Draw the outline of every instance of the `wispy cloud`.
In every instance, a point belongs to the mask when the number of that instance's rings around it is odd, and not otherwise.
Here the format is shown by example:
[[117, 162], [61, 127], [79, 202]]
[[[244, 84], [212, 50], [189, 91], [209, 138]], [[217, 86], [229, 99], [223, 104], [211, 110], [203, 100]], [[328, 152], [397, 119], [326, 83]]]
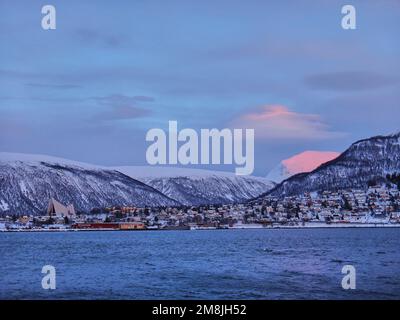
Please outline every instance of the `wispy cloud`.
[[142, 117], [150, 114], [150, 110], [141, 107], [137, 105], [140, 102], [150, 102], [154, 101], [154, 98], [146, 96], [128, 96], [120, 94], [114, 94], [109, 96], [97, 97], [90, 98], [94, 100], [100, 105], [107, 106], [108, 109], [95, 115], [93, 119], [100, 120], [115, 120], [132, 119]]
[[110, 48], [116, 48], [121, 46], [126, 40], [122, 35], [113, 33], [105, 33], [94, 29], [86, 28], [80, 28], [75, 31], [75, 36], [79, 39], [81, 43], [88, 45], [98, 45]]
[[73, 84], [57, 84], [39, 83], [26, 83], [26, 86], [33, 87], [41, 88], [56, 89], [61, 89], [59, 90], [66, 89], [73, 89], [82, 88], [82, 86]]
[[113, 95], [95, 97], [90, 98], [101, 104], [106, 105], [117, 105], [119, 106], [134, 105], [139, 102], [150, 102], [154, 101], [154, 98], [152, 97], [140, 95], [141, 96], [128, 96], [121, 94], [111, 94]]
[[94, 116], [94, 119], [101, 120], [117, 120], [132, 119], [142, 117], [150, 114], [149, 110], [137, 107], [121, 106], [113, 106], [111, 109], [100, 113]]
[[394, 85], [400, 83], [400, 78], [373, 72], [361, 71], [349, 71], [347, 72], [341, 72], [323, 73], [311, 75], [305, 78], [305, 83], [313, 89], [339, 91], [348, 91], [369, 90]]
[[315, 114], [297, 113], [282, 105], [266, 105], [256, 110], [256, 111], [244, 114], [232, 121], [232, 126], [236, 128], [249, 128], [255, 129], [256, 138], [263, 139], [303, 139], [312, 140], [336, 138], [344, 135], [344, 133], [332, 131], [329, 130], [329, 126], [325, 123], [323, 121], [319, 115]]

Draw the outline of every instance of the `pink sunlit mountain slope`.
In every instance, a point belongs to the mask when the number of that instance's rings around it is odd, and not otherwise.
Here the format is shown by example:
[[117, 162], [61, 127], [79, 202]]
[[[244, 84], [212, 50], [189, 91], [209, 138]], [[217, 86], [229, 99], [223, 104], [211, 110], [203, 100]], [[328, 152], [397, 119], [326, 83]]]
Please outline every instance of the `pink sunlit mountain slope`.
[[337, 152], [327, 151], [306, 151], [284, 160], [272, 170], [269, 173], [266, 178], [269, 180], [279, 183], [288, 178], [298, 173], [310, 172], [312, 171], [322, 164], [331, 160], [332, 160], [341, 154]]

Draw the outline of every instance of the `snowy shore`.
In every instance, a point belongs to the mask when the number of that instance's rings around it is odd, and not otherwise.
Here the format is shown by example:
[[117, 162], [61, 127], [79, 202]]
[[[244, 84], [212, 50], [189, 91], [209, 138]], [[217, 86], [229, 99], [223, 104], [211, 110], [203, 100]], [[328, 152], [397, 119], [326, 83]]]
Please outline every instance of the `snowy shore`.
[[[181, 230], [189, 230], [193, 231], [200, 230], [228, 230], [251, 229], [304, 229], [327, 228], [400, 228], [400, 223], [331, 223], [327, 224], [327, 223], [310, 222], [308, 223], [291, 225], [287, 224], [261, 225], [263, 224], [237, 224], [230, 227], [224, 227], [220, 228], [214, 227], [195, 227]], [[85, 231], [83, 232], [98, 231], [128, 231], [124, 230], [102, 229], [100, 228], [94, 229], [78, 229], [68, 228], [50, 229], [46, 228], [38, 229], [33, 229], [21, 228], [19, 229], [0, 229], [0, 232], [78, 232]], [[170, 230], [159, 228], [161, 229], [150, 228], [152, 229], [134, 230], [127, 230], [130, 231], [170, 231]]]

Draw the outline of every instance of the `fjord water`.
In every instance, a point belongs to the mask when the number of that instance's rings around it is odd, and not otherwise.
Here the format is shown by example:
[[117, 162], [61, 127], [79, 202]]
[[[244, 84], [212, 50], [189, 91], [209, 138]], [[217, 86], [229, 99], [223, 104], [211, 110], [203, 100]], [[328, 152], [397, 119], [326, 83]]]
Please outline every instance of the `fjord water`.
[[[170, 231], [103, 232], [0, 233], [0, 299], [7, 299], [400, 299], [400, 228], [364, 228], [360, 229], [298, 229], [250, 230]], [[356, 290], [343, 290], [341, 286], [342, 277], [341, 268], [348, 263], [356, 268]], [[41, 286], [42, 277], [41, 270], [44, 265], [54, 265], [57, 273], [55, 290], [44, 290]]]

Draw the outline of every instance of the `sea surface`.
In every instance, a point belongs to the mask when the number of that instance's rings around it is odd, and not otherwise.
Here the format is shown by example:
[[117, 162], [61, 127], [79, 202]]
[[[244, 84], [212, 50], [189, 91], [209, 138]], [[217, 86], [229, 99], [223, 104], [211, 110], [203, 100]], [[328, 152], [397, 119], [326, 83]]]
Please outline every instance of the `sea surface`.
[[[400, 299], [400, 228], [362, 228], [356, 229], [309, 229], [174, 231], [137, 231], [26, 233], [0, 233], [0, 299]], [[42, 268], [45, 264], [56, 267], [56, 290], [42, 290]], [[344, 290], [341, 285], [344, 276], [341, 272], [344, 265], [353, 265], [356, 270], [356, 290]]]

